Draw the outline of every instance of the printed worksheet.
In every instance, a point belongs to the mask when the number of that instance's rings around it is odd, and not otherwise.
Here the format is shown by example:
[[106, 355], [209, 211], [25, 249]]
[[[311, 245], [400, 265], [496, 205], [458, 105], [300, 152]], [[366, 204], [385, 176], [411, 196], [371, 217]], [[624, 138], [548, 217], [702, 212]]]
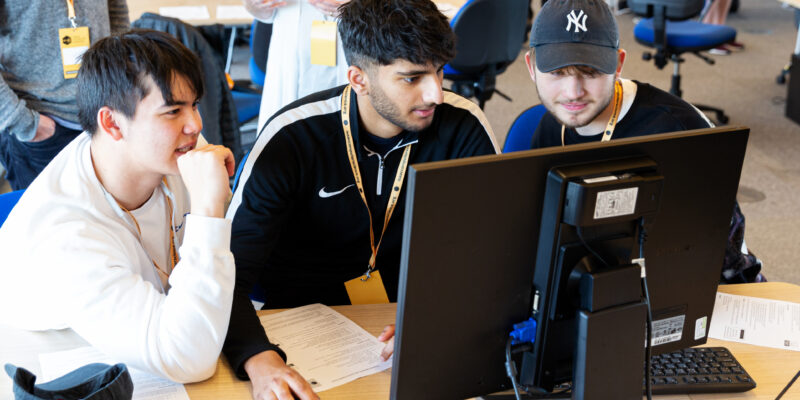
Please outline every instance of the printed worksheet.
[[[86, 346], [70, 350], [40, 354], [39, 357], [42, 373], [39, 381], [46, 382], [62, 376], [82, 366], [93, 363], [102, 363], [113, 365], [118, 362], [93, 347]], [[190, 400], [183, 385], [127, 366], [134, 386], [133, 400]]]
[[316, 392], [327, 390], [365, 376], [379, 372], [391, 367], [391, 358], [385, 362], [380, 359], [380, 353], [384, 346], [377, 338], [344, 316], [330, 308], [321, 304], [314, 304], [259, 317], [271, 341], [285, 351], [288, 358], [287, 363], [298, 371], [309, 383]]
[[727, 294], [718, 291], [708, 336], [712, 338], [769, 347], [796, 351], [800, 351], [800, 304], [782, 301]]

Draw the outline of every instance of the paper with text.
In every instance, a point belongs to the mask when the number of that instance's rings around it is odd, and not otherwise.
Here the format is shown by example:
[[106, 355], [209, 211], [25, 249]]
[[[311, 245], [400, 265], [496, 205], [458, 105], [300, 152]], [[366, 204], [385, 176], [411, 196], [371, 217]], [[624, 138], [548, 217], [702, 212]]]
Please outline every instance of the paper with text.
[[[111, 365], [119, 363], [93, 347], [86, 346], [70, 350], [40, 354], [39, 358], [42, 372], [40, 381], [45, 382], [58, 378], [82, 366], [92, 363], [103, 363]], [[188, 395], [183, 385], [127, 366], [134, 386], [133, 400], [189, 400]]]
[[788, 302], [727, 294], [718, 292], [716, 299], [708, 336], [712, 338], [787, 350], [800, 351], [800, 304]]
[[163, 16], [171, 17], [183, 20], [206, 20], [211, 18], [207, 6], [170, 6], [168, 7], [159, 7], [159, 14]]
[[269, 315], [261, 316], [260, 319], [271, 341], [279, 346], [287, 355], [287, 363], [299, 372], [309, 383], [316, 392], [327, 390], [365, 376], [379, 372], [391, 367], [391, 360], [381, 361], [380, 354], [384, 344], [352, 321], [330, 308], [321, 304], [313, 304]]

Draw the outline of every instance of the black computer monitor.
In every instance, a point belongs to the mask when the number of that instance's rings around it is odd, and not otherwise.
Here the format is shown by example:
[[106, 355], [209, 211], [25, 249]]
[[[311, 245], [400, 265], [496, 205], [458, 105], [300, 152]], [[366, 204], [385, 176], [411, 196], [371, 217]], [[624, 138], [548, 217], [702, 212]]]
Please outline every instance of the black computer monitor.
[[[607, 143], [595, 143], [413, 165], [409, 170], [397, 313], [396, 345], [393, 364], [391, 395], [393, 399], [466, 398], [508, 389], [512, 386], [505, 372], [505, 348], [512, 325], [532, 317], [550, 319], [540, 322], [533, 350], [520, 363], [520, 380], [544, 388], [572, 379], [576, 342], [575, 323], [562, 322], [580, 311], [573, 280], [553, 277], [568, 277], [577, 263], [551, 261], [565, 258], [563, 248], [568, 248], [576, 230], [556, 228], [561, 222], [581, 220], [584, 207], [565, 206], [566, 195], [557, 191], [556, 207], [573, 209], [555, 217], [546, 194], [549, 180], [579, 172], [566, 183], [601, 177], [598, 181], [638, 177], [656, 185], [640, 192], [639, 200], [655, 201], [655, 205], [628, 222], [623, 215], [582, 231], [589, 247], [608, 263], [637, 257], [639, 224], [644, 218], [647, 235], [644, 250], [653, 316], [659, 333], [652, 354], [657, 354], [704, 343], [722, 267], [725, 246], [749, 132], [745, 127], [723, 127], [615, 140]], [[618, 226], [619, 241], [605, 234]], [[639, 331], [632, 336], [644, 338], [644, 323]], [[551, 252], [546, 256], [539, 250], [548, 246]]]

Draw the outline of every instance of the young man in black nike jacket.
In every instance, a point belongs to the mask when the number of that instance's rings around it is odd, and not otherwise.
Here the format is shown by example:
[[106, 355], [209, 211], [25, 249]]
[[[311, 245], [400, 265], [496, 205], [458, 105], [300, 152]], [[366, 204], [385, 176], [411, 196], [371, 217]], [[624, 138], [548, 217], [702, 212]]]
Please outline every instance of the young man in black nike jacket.
[[[372, 283], [378, 274], [382, 279], [385, 300], [396, 301], [405, 200], [405, 172], [409, 164], [496, 153], [497, 149], [487, 119], [474, 103], [442, 89], [442, 67], [454, 56], [455, 38], [447, 20], [430, 0], [353, 0], [339, 8], [339, 31], [348, 64], [348, 85], [320, 92], [292, 103], [271, 117], [246, 160], [227, 216], [233, 219], [232, 246], [237, 268], [237, 281], [231, 321], [224, 351], [238, 377], [252, 379], [254, 398], [273, 399], [313, 399], [317, 397], [302, 377], [284, 364], [284, 353], [269, 342], [247, 296], [257, 282], [266, 292], [265, 308], [293, 307], [318, 302], [330, 305], [347, 304], [359, 297], [360, 280], [353, 289], [357, 294], [345, 290], [345, 282], [363, 277], [369, 267]], [[392, 326], [379, 339], [387, 341], [386, 357], [391, 351]]]

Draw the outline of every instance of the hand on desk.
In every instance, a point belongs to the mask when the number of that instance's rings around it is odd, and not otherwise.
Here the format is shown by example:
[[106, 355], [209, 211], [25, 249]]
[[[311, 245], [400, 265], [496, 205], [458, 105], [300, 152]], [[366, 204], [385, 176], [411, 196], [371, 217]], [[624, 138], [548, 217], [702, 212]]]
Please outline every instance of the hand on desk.
[[314, 393], [310, 386], [298, 372], [286, 365], [282, 358], [274, 351], [266, 351], [255, 355], [246, 361], [244, 367], [252, 383], [252, 391], [254, 400], [291, 400], [295, 399], [306, 400], [319, 400], [318, 396]]
[[383, 332], [379, 335], [377, 339], [382, 342], [386, 343], [381, 353], [381, 360], [386, 361], [393, 354], [394, 346], [394, 341], [395, 325], [391, 324], [384, 328]]

